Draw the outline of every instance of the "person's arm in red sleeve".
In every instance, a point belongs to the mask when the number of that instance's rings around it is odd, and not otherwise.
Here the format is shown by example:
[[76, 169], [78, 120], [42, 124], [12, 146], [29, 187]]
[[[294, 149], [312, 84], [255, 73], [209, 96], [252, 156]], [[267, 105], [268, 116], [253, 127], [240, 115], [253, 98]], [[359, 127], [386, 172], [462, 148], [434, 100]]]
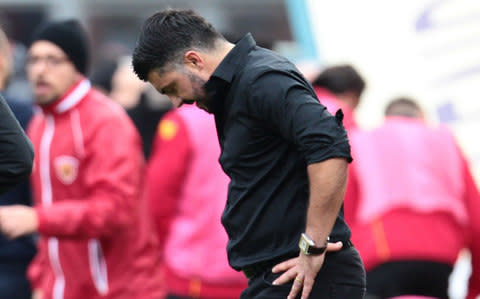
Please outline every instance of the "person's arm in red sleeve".
[[480, 218], [480, 195], [476, 184], [469, 168], [467, 161], [464, 158], [463, 163], [464, 180], [466, 185], [465, 193], [466, 207], [469, 214], [470, 228], [469, 246], [468, 246], [471, 253], [471, 260], [472, 272], [469, 281], [467, 299], [476, 299], [480, 294]]
[[37, 244], [37, 252], [34, 258], [29, 265], [27, 271], [27, 277], [30, 283], [32, 291], [33, 290], [41, 289], [46, 271], [49, 267], [48, 263], [49, 263], [47, 256], [48, 250], [44, 243], [39, 241]]
[[356, 171], [355, 166], [355, 160], [349, 166], [347, 184], [344, 200], [344, 214], [346, 222], [350, 226], [354, 225], [356, 221], [355, 217], [357, 213], [359, 198], [360, 194], [359, 191], [358, 180]]
[[137, 203], [140, 195], [144, 164], [140, 138], [135, 128], [126, 115], [115, 115], [98, 126], [92, 140], [86, 141], [86, 155], [81, 175], [84, 175], [85, 188], [90, 192], [86, 198], [74, 198], [66, 199], [60, 202], [55, 202], [50, 206], [44, 206], [36, 207], [38, 218], [38, 230], [44, 237], [53, 236], [71, 238], [92, 238], [110, 236], [128, 227], [136, 217], [137, 211]]
[[177, 205], [189, 163], [191, 154], [191, 146], [187, 130], [184, 122], [175, 110], [168, 113], [159, 124], [158, 128], [158, 132], [155, 138], [153, 150], [151, 157], [148, 163], [145, 186], [145, 193], [155, 224], [160, 244], [160, 248], [163, 248], [169, 229], [170, 224], [175, 215]]

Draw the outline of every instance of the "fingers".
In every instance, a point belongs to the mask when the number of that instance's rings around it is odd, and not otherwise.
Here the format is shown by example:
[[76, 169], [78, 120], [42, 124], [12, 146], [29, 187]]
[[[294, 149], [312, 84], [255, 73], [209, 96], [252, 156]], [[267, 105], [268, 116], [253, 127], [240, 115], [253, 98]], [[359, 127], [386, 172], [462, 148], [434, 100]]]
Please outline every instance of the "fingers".
[[4, 208], [0, 207], [0, 232], [6, 236], [8, 237], [6, 231], [5, 232], [6, 228], [4, 222], [5, 222], [4, 217]]
[[[313, 287], [314, 283], [314, 277], [308, 276], [306, 276], [303, 284], [303, 288], [302, 292], [301, 299], [308, 299], [311, 291]], [[296, 297], [291, 297], [294, 298]]]
[[287, 271], [280, 276], [275, 280], [271, 283], [274, 285], [280, 285], [290, 281], [297, 277], [297, 271], [295, 268], [291, 268], [291, 269]]
[[293, 258], [278, 264], [272, 268], [272, 272], [275, 273], [283, 272], [288, 270], [294, 267], [297, 263], [298, 258]]
[[13, 233], [9, 232], [4, 232], [4, 236], [9, 240], [14, 240], [16, 237]]
[[5, 237], [10, 240], [14, 239], [13, 233], [7, 229], [5, 228], [3, 228], [1, 232], [4, 236]]
[[1, 208], [0, 209], [0, 232], [8, 239], [14, 239], [15, 236], [14, 231], [15, 233], [14, 227], [10, 220], [11, 218], [9, 214], [9, 207], [3, 207]]
[[326, 251], [329, 252], [333, 252], [341, 250], [343, 246], [343, 243], [340, 241], [339, 241], [335, 243], [327, 243], [327, 247]]
[[15, 238], [14, 232], [11, 226], [7, 223], [2, 223], [1, 228], [0, 226], [1, 232], [7, 239], [14, 239], [14, 236]]
[[294, 299], [300, 292], [302, 288], [303, 286], [304, 288], [304, 280], [303, 275], [300, 274], [295, 277], [295, 278], [290, 292], [287, 298], [288, 299]]
[[36, 290], [33, 292], [32, 299], [42, 299], [43, 297], [43, 292], [40, 290]]

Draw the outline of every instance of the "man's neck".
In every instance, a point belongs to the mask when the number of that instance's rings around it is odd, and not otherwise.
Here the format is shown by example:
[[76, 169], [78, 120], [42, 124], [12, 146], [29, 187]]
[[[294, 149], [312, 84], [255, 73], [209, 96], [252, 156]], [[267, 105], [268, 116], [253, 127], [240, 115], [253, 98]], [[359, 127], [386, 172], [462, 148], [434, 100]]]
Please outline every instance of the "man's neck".
[[235, 46], [235, 45], [227, 41], [221, 40], [219, 41], [218, 42], [218, 46], [217, 46], [215, 51], [210, 55], [208, 55], [208, 64], [207, 62], [208, 68], [207, 70], [209, 74], [210, 75], [214, 74], [213, 73], [223, 60], [228, 54]]

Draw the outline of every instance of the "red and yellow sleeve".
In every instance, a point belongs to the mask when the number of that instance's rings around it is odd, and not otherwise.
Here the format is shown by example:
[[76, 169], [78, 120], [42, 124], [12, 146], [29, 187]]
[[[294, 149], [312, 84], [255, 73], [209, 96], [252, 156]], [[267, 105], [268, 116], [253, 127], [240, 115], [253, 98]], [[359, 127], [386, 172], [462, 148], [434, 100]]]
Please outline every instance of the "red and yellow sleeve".
[[166, 115], [160, 122], [158, 126], [157, 134], [154, 141], [152, 154], [150, 160], [148, 161], [145, 186], [145, 194], [153, 217], [161, 247], [163, 247], [169, 228], [171, 222], [175, 215], [176, 208], [188, 166], [190, 162], [191, 149], [191, 145], [185, 123], [179, 115], [177, 111], [173, 110]]
[[44, 281], [45, 281], [44, 277], [47, 272], [49, 265], [48, 257], [46, 255], [48, 251], [46, 247], [44, 242], [37, 242], [37, 253], [32, 261], [28, 267], [27, 272], [27, 277], [30, 283], [32, 290], [42, 289]]
[[348, 225], [354, 225], [357, 219], [355, 219], [360, 199], [359, 188], [358, 183], [357, 172], [355, 168], [355, 161], [349, 165], [347, 184], [344, 200], [344, 216], [346, 221]]

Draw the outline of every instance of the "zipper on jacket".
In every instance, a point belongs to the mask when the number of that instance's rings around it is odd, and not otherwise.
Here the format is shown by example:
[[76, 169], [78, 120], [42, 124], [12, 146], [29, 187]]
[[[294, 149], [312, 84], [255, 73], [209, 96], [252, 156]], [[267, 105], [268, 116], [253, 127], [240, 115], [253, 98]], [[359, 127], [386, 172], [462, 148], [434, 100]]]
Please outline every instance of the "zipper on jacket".
[[104, 256], [100, 241], [96, 239], [90, 239], [88, 243], [88, 248], [90, 268], [91, 273], [93, 282], [99, 294], [104, 295], [108, 292], [108, 274], [107, 267]]
[[[42, 186], [42, 205], [49, 206], [52, 204], [52, 190], [50, 168], [50, 150], [55, 130], [55, 122], [53, 116], [47, 114], [45, 117], [45, 126], [40, 145], [40, 159], [39, 163], [41, 184]], [[53, 299], [64, 299], [65, 280], [59, 257], [59, 248], [58, 239], [54, 237], [50, 237], [47, 241], [48, 254], [51, 266], [53, 270], [55, 278], [53, 293]]]

